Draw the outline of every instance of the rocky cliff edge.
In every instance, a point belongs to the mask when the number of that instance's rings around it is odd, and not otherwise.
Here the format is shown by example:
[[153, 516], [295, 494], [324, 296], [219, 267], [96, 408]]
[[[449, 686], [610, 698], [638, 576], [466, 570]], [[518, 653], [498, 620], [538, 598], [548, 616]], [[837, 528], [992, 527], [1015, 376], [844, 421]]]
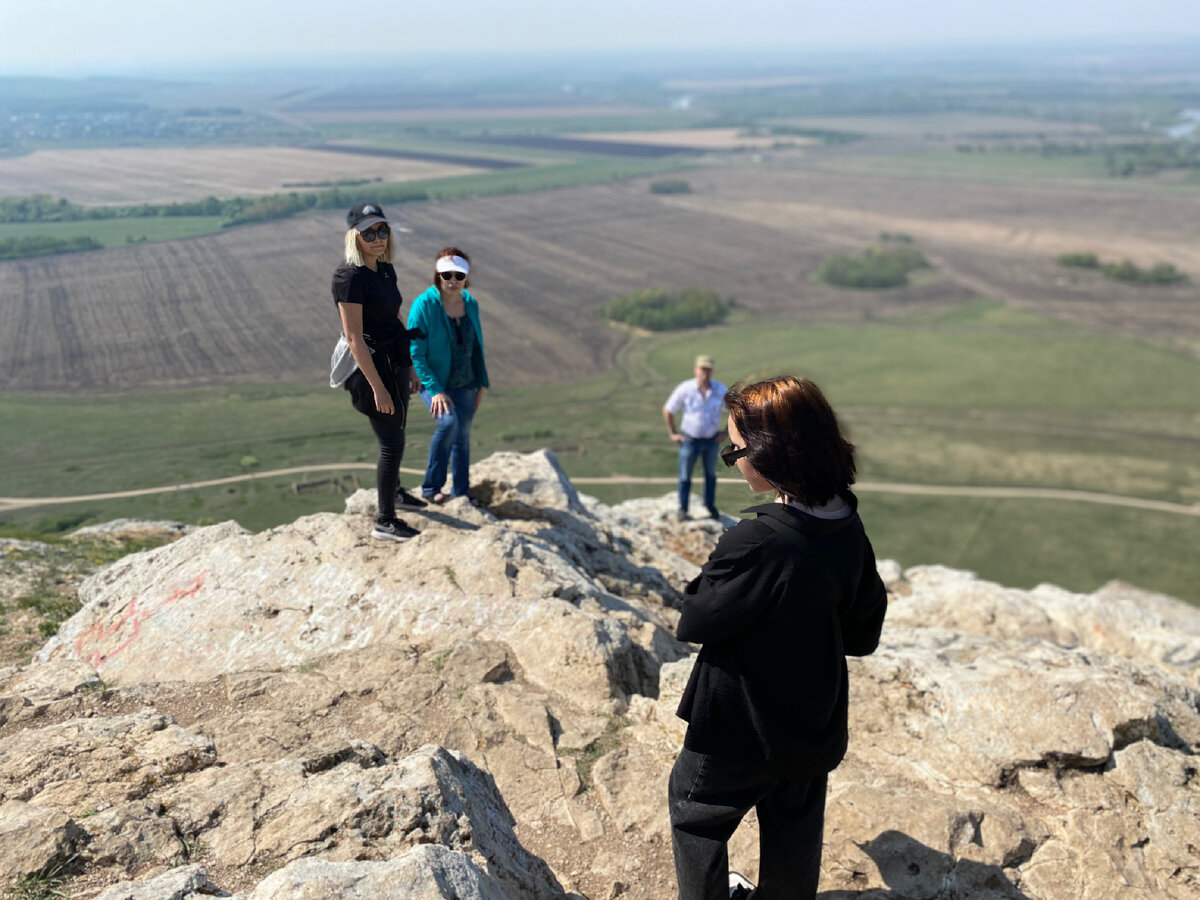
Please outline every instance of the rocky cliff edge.
[[[551, 454], [497, 454], [474, 467], [481, 509], [460, 500], [411, 518], [423, 534], [402, 546], [369, 539], [370, 493], [359, 492], [341, 515], [319, 514], [255, 535], [231, 522], [190, 532], [173, 543], [124, 558], [81, 584], [82, 607], [25, 667], [0, 670], [0, 884], [56, 884], [66, 896], [117, 898], [544, 898], [560, 896], [663, 898], [675, 896], [664, 788], [683, 730], [674, 713], [695, 649], [673, 638], [682, 588], [719, 534], [720, 522], [674, 523], [671, 496], [608, 507], [577, 494]], [[1200, 609], [1115, 583], [1086, 596], [1047, 586], [1014, 591], [950, 569], [880, 563], [891, 603], [879, 652], [851, 663], [851, 749], [830, 783], [821, 888], [826, 898], [1189, 898], [1200, 896]], [[754, 878], [756, 834], [752, 815], [731, 843], [732, 863]]]

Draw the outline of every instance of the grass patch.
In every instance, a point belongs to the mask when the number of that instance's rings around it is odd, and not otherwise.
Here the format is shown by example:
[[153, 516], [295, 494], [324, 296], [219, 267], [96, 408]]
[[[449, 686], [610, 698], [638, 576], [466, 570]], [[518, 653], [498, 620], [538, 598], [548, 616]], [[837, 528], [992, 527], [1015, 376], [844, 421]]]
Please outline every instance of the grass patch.
[[0, 556], [0, 574], [24, 586], [11, 597], [12, 608], [30, 610], [37, 617], [37, 634], [44, 640], [56, 633], [63, 622], [79, 610], [78, 589], [83, 579], [100, 568], [128, 554], [159, 546], [167, 541], [166, 537], [71, 538], [42, 533], [36, 535], [8, 527], [0, 527], [0, 537], [23, 539], [35, 538], [48, 546], [39, 551], [11, 550]]
[[316, 126], [325, 139], [363, 139], [385, 137], [403, 139], [472, 137], [500, 134], [551, 134], [659, 130], [689, 127], [706, 123], [707, 113], [682, 110], [665, 110], [654, 108], [641, 112], [539, 116], [487, 117], [473, 116], [468, 112], [457, 118], [412, 119], [399, 122], [324, 123]]
[[827, 170], [854, 173], [879, 173], [937, 178], [953, 178], [1005, 182], [1034, 181], [1067, 181], [1083, 183], [1092, 189], [1119, 191], [1195, 192], [1200, 186], [1200, 181], [1192, 179], [1161, 180], [1153, 176], [1111, 177], [1103, 156], [1040, 156], [1035, 154], [1003, 152], [968, 153], [932, 152], [928, 153], [887, 155], [844, 155], [821, 160], [820, 167]]
[[66, 888], [71, 875], [67, 869], [77, 862], [75, 856], [65, 861], [52, 865], [40, 872], [23, 875], [13, 881], [3, 894], [4, 900], [57, 900], [68, 896]]
[[675, 170], [696, 165], [693, 158], [685, 156], [673, 156], [654, 159], [629, 159], [593, 156], [582, 161], [479, 173], [449, 178], [407, 182], [416, 189], [424, 190], [432, 200], [442, 200], [516, 193], [602, 183]]
[[982, 578], [1025, 590], [1046, 582], [1078, 592], [1090, 592], [1115, 579], [1200, 604], [1194, 548], [1200, 545], [1200, 518], [1137, 510], [1095, 506], [1091, 504], [1021, 500], [917, 497], [862, 493], [860, 511], [878, 557], [896, 559], [904, 566], [938, 564], [975, 571]]
[[0, 223], [0, 240], [28, 237], [46, 237], [62, 240], [84, 237], [90, 238], [107, 248], [150, 242], [168, 241], [214, 233], [220, 230], [221, 216], [148, 216], [140, 217], [54, 222]]
[[592, 769], [595, 763], [604, 756], [621, 746], [621, 731], [631, 723], [625, 717], [621, 716], [610, 720], [602, 734], [586, 746], [575, 758], [576, 770], [580, 778], [584, 791], [592, 788]]

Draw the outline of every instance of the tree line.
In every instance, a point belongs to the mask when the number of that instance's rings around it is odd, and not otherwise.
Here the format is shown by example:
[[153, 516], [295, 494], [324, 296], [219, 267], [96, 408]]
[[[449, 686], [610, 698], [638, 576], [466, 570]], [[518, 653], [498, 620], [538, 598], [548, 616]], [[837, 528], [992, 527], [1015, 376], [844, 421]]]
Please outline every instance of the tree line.
[[[174, 202], [162, 204], [141, 204], [114, 206], [84, 206], [45, 194], [0, 198], [0, 223], [36, 223], [155, 217], [198, 216], [221, 217], [221, 228], [288, 217], [313, 209], [344, 209], [361, 200], [360, 192], [334, 187], [325, 190], [280, 193], [256, 197], [235, 197], [223, 200], [211, 196], [203, 200]], [[422, 189], [399, 185], [377, 185], [372, 188], [372, 194], [381, 204], [426, 201], [429, 195]]]
[[103, 245], [91, 237], [78, 237], [62, 238], [44, 235], [10, 238], [0, 238], [0, 260], [7, 260], [37, 256], [102, 249]]
[[1169, 263], [1159, 263], [1147, 268], [1140, 267], [1128, 259], [1117, 262], [1102, 263], [1097, 254], [1090, 252], [1073, 252], [1062, 254], [1056, 258], [1059, 264], [1070, 267], [1097, 270], [1106, 277], [1127, 283], [1147, 285], [1164, 285], [1188, 282], [1188, 276]]

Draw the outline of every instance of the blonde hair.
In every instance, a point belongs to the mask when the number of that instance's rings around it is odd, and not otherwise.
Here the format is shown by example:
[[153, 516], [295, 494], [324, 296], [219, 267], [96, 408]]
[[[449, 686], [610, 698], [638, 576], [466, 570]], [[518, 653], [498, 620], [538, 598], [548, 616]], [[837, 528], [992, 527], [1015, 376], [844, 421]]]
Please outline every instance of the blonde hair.
[[[344, 257], [346, 263], [362, 267], [365, 263], [357, 239], [359, 233], [356, 227], [351, 227], [346, 232], [344, 244]], [[384, 253], [380, 257], [381, 261], [389, 263], [393, 261], [395, 248], [394, 241], [394, 233], [389, 223], [389, 232]]]

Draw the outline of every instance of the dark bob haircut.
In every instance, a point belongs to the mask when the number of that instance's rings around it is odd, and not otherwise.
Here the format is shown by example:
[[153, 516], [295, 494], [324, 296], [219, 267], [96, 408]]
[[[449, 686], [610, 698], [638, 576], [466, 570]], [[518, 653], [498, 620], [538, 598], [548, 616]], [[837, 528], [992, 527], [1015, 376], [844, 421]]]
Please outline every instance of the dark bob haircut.
[[855, 477], [854, 446], [842, 437], [835, 414], [816, 384], [801, 377], [785, 375], [746, 385], [737, 385], [728, 392], [724, 401], [730, 416], [749, 451], [746, 458], [762, 477], [788, 497], [810, 507], [820, 506], [847, 492]]
[[[444, 257], [458, 256], [465, 260], [470, 265], [470, 258], [468, 254], [457, 247], [445, 247], [438, 252], [435, 258], [435, 266], [436, 261]], [[439, 274], [435, 269], [433, 283], [436, 286], [440, 285], [441, 281]], [[463, 289], [470, 288], [471, 282], [469, 274], [462, 283]]]

